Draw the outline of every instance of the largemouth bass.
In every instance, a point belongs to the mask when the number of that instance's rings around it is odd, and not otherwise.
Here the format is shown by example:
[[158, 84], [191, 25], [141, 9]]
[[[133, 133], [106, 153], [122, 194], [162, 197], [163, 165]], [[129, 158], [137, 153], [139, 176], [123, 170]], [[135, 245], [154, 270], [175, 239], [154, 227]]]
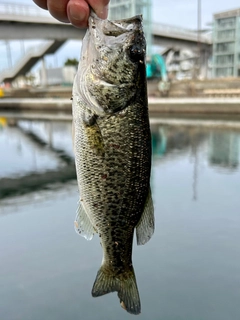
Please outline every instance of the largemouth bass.
[[151, 138], [148, 113], [145, 67], [145, 49], [146, 45], [142, 27], [142, 17], [138, 16], [128, 19], [116, 21], [101, 20], [92, 12], [89, 19], [89, 27], [83, 40], [81, 57], [73, 88], [73, 135], [77, 176], [80, 195], [79, 205], [75, 222], [75, 230], [89, 240], [98, 232], [103, 250], [103, 259], [92, 290], [92, 296], [95, 297], [116, 291], [122, 307], [132, 314], [139, 314], [141, 310], [141, 305], [132, 262], [132, 249], [134, 230], [136, 229], [137, 244], [145, 244], [151, 237], [154, 231], [154, 222], [153, 207], [150, 186], [151, 154]]

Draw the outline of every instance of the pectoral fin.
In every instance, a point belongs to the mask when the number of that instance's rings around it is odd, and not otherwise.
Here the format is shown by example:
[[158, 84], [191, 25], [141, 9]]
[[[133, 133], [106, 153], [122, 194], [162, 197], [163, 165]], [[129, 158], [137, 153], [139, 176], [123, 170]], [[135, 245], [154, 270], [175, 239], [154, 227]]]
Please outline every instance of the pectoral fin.
[[137, 244], [140, 245], [144, 245], [145, 243], [149, 241], [154, 232], [154, 209], [153, 204], [150, 187], [149, 188], [149, 193], [146, 200], [144, 211], [138, 224], [136, 227]]
[[95, 232], [95, 230], [84, 208], [81, 202], [82, 201], [79, 201], [76, 218], [74, 222], [75, 231], [86, 239], [90, 241], [93, 237]]

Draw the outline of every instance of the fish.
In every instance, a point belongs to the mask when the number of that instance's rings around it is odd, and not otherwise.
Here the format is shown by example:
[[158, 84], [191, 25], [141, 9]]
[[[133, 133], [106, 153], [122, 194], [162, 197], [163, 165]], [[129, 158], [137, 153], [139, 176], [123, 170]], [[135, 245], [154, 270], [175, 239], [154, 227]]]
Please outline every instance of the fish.
[[92, 289], [92, 296], [97, 297], [116, 291], [122, 307], [131, 314], [139, 314], [141, 310], [141, 303], [134, 270], [132, 263], [132, 250], [134, 234], [136, 233], [137, 244], [142, 245], [149, 241], [154, 232], [154, 211], [150, 185], [151, 163], [151, 135], [149, 122], [145, 58], [146, 54], [146, 44], [142, 24], [142, 15], [126, 19], [113, 21], [101, 19], [92, 11], [88, 20], [89, 25], [82, 43], [82, 49], [78, 69], [74, 80], [72, 94], [73, 132], [73, 139], [78, 187], [80, 196], [78, 205], [76, 218], [74, 223], [76, 232], [88, 240], [92, 239], [94, 234], [98, 232], [103, 252], [103, 259]]

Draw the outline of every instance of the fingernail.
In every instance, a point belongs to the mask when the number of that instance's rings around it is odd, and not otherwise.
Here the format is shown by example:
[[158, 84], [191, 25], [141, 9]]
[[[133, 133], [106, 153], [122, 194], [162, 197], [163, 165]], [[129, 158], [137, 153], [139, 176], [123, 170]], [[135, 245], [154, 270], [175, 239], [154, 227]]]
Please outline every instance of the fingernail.
[[108, 6], [106, 6], [104, 7], [99, 10], [97, 10], [96, 14], [102, 19], [106, 19], [108, 15]]

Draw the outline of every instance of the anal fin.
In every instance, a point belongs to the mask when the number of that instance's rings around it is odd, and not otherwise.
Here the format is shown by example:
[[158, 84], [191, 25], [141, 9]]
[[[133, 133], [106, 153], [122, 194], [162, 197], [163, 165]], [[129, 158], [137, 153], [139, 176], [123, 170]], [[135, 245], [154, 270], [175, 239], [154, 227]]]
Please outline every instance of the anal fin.
[[154, 210], [150, 186], [149, 188], [149, 192], [146, 201], [144, 211], [142, 215], [136, 228], [137, 244], [139, 245], [143, 245], [149, 241], [152, 236], [154, 232]]
[[93, 237], [95, 232], [95, 230], [84, 208], [81, 202], [82, 201], [79, 201], [77, 211], [76, 217], [74, 223], [75, 231], [86, 239], [90, 241]]

